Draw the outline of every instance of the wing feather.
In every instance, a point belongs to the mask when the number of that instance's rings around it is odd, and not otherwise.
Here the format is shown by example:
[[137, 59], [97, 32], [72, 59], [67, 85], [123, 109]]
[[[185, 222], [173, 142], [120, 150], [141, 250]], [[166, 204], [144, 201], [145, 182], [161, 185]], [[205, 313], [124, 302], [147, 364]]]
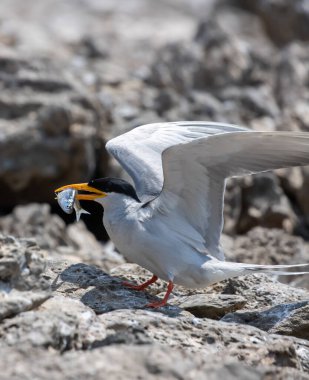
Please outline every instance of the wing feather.
[[167, 210], [174, 218], [182, 218], [185, 223], [193, 226], [204, 238], [206, 242], [206, 247], [214, 256], [223, 259], [219, 243], [223, 221], [223, 200], [225, 181], [227, 177], [249, 174], [285, 167], [307, 165], [309, 164], [309, 133], [293, 132], [263, 132], [243, 131], [241, 132], [223, 133], [210, 136], [170, 147], [164, 151], [162, 155], [164, 179], [163, 189], [160, 195], [153, 203], [154, 208]]
[[128, 132], [110, 140], [106, 145], [107, 151], [114, 156], [132, 178], [138, 195], [141, 200], [146, 202], [156, 197], [161, 192], [163, 184], [162, 153], [167, 148], [180, 143], [185, 143], [198, 138], [210, 136], [219, 133], [224, 133], [239, 131], [245, 131], [246, 129], [238, 126], [226, 124], [210, 122], [181, 122], [159, 123], [144, 125], [136, 128]]

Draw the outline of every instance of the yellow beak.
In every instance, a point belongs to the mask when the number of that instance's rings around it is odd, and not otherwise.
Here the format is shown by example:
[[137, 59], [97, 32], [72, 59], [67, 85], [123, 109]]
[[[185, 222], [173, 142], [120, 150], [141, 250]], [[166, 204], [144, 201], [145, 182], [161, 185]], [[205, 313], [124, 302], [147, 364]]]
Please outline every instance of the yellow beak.
[[93, 200], [107, 196], [107, 194], [106, 193], [99, 190], [90, 186], [86, 183], [80, 183], [78, 184], [74, 184], [66, 185], [55, 190], [55, 194], [56, 193], [60, 192], [66, 189], [72, 189], [89, 192], [91, 194], [77, 194], [76, 198], [79, 200]]

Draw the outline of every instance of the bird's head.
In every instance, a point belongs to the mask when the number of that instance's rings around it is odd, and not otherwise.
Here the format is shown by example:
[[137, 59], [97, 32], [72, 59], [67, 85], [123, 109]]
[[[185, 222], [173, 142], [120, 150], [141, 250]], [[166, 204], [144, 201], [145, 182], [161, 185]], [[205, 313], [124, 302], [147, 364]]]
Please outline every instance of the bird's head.
[[103, 198], [111, 194], [120, 194], [128, 196], [134, 199], [139, 202], [136, 192], [133, 186], [126, 181], [121, 179], [115, 178], [102, 178], [98, 179], [94, 179], [86, 183], [82, 183], [66, 185], [55, 190], [55, 193], [58, 193], [66, 189], [74, 189], [78, 191], [76, 198], [79, 200], [96, 200], [100, 198]]

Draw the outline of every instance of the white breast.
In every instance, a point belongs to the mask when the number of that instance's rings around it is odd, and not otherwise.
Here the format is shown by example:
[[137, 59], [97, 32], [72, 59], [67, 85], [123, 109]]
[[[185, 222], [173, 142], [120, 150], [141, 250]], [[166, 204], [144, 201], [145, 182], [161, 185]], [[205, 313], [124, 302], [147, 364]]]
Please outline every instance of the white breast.
[[[103, 219], [104, 225], [111, 239], [117, 248], [128, 260], [137, 264], [145, 268], [165, 281], [170, 281], [189, 287], [200, 287], [205, 281], [205, 272], [202, 268], [203, 264], [209, 260], [203, 251], [204, 247], [203, 238], [198, 236], [196, 231], [186, 235], [179, 233], [175, 222], [171, 219], [163, 215], [159, 216], [153, 216], [150, 208], [141, 208], [140, 204], [132, 202], [132, 198], [126, 199], [122, 196], [112, 196], [108, 203], [104, 200], [110, 197], [110, 195], [100, 202], [104, 208], [104, 215]], [[189, 225], [183, 227], [187, 230], [191, 229]]]

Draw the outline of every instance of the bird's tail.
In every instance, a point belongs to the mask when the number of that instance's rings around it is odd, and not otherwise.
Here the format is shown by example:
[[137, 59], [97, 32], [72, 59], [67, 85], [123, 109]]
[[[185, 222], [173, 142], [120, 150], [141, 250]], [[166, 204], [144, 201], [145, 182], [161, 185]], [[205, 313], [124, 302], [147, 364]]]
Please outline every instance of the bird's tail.
[[208, 285], [227, 279], [240, 276], [245, 275], [256, 273], [266, 273], [274, 275], [300, 275], [309, 274], [309, 263], [304, 264], [284, 265], [266, 265], [250, 264], [233, 262], [229, 262], [217, 260], [212, 259], [205, 262], [202, 267], [205, 271], [205, 277], [203, 285], [207, 284]]
[[[258, 272], [269, 273], [275, 275], [300, 275], [309, 274], [309, 263], [304, 263], [306, 264], [283, 265], [267, 265], [243, 264], [244, 266], [245, 271], [249, 273], [252, 272]], [[301, 270], [301, 271], [298, 269], [308, 269], [306, 270]]]

